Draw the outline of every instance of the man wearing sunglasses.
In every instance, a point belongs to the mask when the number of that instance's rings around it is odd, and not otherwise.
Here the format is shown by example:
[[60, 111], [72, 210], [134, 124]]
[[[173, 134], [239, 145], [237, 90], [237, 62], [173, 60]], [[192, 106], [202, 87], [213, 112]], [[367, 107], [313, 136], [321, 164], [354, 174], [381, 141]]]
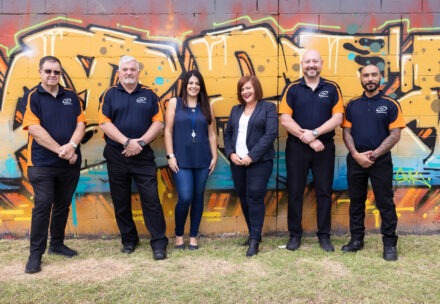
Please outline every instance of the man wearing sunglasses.
[[70, 258], [78, 253], [64, 244], [65, 230], [72, 198], [79, 180], [81, 161], [81, 154], [79, 145], [85, 133], [85, 117], [80, 99], [74, 91], [59, 85], [62, 70], [61, 63], [57, 57], [47, 56], [40, 59], [39, 70], [41, 82], [22, 97], [27, 103], [23, 121], [23, 129], [28, 131], [28, 155], [27, 159], [28, 177], [34, 192], [34, 206], [32, 213], [30, 240], [30, 255], [25, 268], [25, 273], [35, 273], [41, 271], [41, 260], [47, 246], [48, 231], [49, 225], [51, 238], [48, 253], [60, 255]]

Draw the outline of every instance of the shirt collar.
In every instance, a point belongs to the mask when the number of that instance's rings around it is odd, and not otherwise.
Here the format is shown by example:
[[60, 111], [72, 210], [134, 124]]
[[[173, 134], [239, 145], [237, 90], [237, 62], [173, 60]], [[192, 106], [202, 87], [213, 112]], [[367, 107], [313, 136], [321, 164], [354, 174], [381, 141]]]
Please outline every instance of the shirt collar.
[[[324, 85], [324, 79], [321, 77], [320, 76], [319, 82], [316, 88], [318, 88]], [[304, 77], [301, 77], [300, 80], [300, 84], [304, 86], [305, 86], [309, 87], [308, 86], [306, 82]]]
[[384, 95], [383, 91], [379, 90], [379, 93], [371, 97], [366, 96], [365, 91], [364, 91], [362, 95], [364, 97], [362, 98], [368, 99], [377, 100], [381, 98], [382, 98], [383, 94]]
[[[40, 82], [37, 87], [38, 92], [43, 93], [44, 93], [51, 94], [45, 90], [42, 86], [41, 82]], [[63, 86], [59, 84], [58, 85], [58, 91], [57, 96], [63, 94], [65, 90]]]
[[[118, 82], [117, 86], [118, 90], [122, 91], [127, 92], [120, 82]], [[135, 89], [132, 93], [138, 92], [139, 91], [141, 87], [140, 83], [138, 83]]]

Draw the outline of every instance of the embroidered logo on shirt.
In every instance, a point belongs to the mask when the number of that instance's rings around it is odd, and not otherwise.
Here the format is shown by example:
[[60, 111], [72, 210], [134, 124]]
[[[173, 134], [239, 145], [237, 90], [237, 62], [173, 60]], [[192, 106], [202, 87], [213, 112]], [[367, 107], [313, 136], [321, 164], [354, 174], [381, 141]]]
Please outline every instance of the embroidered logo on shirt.
[[145, 97], [138, 97], [136, 101], [138, 103], [146, 103], [147, 98]]
[[387, 107], [385, 106], [381, 106], [376, 109], [376, 113], [381, 114], [387, 114]]
[[72, 100], [70, 98], [66, 98], [64, 99], [63, 99], [62, 103], [65, 105], [72, 105]]
[[325, 98], [328, 97], [329, 92], [327, 91], [321, 91], [318, 96], [321, 98]]

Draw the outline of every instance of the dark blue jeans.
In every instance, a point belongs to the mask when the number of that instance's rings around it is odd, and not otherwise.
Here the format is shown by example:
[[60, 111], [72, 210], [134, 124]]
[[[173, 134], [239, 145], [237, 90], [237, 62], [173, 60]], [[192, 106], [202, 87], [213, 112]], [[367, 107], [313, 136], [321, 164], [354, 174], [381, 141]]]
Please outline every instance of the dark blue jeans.
[[243, 213], [248, 227], [250, 239], [260, 240], [261, 238], [265, 214], [265, 208], [264, 199], [266, 194], [267, 186], [273, 167], [273, 161], [271, 160], [253, 163], [249, 166], [237, 166], [231, 162], [230, 166], [236, 192], [239, 197]]
[[173, 174], [178, 194], [178, 199], [175, 210], [175, 236], [183, 236], [185, 223], [191, 206], [190, 217], [190, 237], [197, 237], [200, 224], [204, 207], [204, 193], [206, 184], [209, 174], [209, 168], [179, 168], [178, 172]]

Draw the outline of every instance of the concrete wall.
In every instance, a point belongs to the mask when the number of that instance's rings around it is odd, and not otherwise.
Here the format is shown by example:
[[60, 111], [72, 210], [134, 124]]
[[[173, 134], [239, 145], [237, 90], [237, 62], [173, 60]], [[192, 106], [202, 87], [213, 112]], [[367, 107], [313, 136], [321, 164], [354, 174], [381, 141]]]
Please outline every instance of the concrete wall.
[[[27, 179], [26, 156], [27, 133], [22, 130], [23, 94], [38, 83], [38, 60], [45, 55], [54, 55], [60, 58], [65, 70], [64, 85], [75, 89], [83, 100], [88, 121], [87, 133], [82, 145], [84, 158], [80, 182], [73, 203], [67, 233], [78, 235], [109, 235], [118, 233], [110, 195], [105, 161], [102, 156], [103, 136], [97, 125], [98, 98], [104, 89], [114, 82], [119, 56], [129, 54], [138, 58], [142, 64], [141, 82], [154, 88], [166, 107], [166, 101], [177, 92], [181, 77], [186, 70], [197, 68], [204, 76], [216, 116], [220, 156], [216, 170], [208, 182], [201, 233], [244, 233], [245, 226], [238, 200], [234, 193], [227, 161], [222, 153], [222, 134], [230, 109], [237, 101], [235, 94], [237, 80], [245, 73], [254, 73], [262, 81], [265, 98], [278, 103], [284, 85], [301, 76], [300, 59], [304, 49], [317, 48], [324, 57], [323, 76], [338, 82], [346, 100], [362, 92], [357, 73], [364, 64], [375, 63], [380, 67], [384, 77], [383, 90], [400, 102], [407, 125], [402, 134], [402, 140], [393, 150], [395, 199], [398, 211], [400, 232], [440, 232], [439, 188], [440, 180], [440, 161], [438, 144], [440, 101], [440, 2], [436, 0], [265, 0], [240, 1], [234, 0], [183, 0], [123, 1], [85, 0], [67, 1], [45, 0], [0, 0], [0, 235], [22, 236], [29, 233], [33, 196], [32, 189]], [[278, 154], [266, 199], [267, 214], [264, 231], [269, 232], [287, 231], [284, 151], [286, 132], [280, 127], [280, 137], [276, 143]], [[347, 152], [338, 129], [336, 138], [337, 152], [333, 200], [333, 229], [336, 234], [348, 232], [348, 205], [345, 156]], [[153, 143], [157, 156], [159, 189], [168, 224], [167, 235], [174, 235], [174, 210], [176, 194], [166, 160], [162, 135]], [[316, 203], [312, 186], [306, 188], [303, 224], [307, 233], [315, 232]], [[378, 231], [380, 219], [372, 190], [368, 193], [366, 225], [370, 231]], [[134, 190], [134, 216], [140, 231], [145, 232], [138, 197]]]

